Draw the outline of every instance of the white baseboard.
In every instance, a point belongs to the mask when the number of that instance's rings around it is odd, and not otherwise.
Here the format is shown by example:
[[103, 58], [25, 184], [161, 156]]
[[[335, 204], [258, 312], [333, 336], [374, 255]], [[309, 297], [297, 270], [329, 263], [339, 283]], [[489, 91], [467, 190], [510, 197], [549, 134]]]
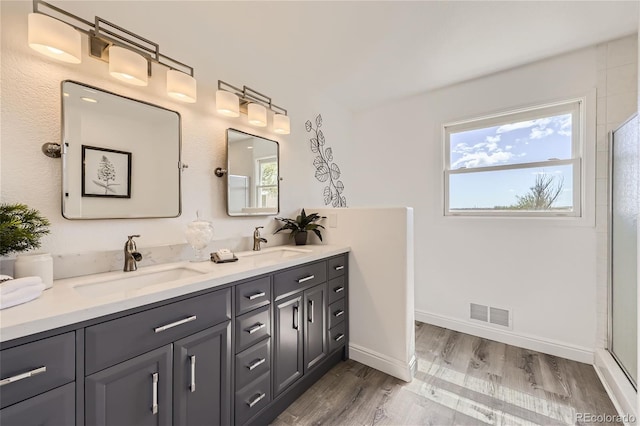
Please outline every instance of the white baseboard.
[[417, 367], [417, 357], [413, 355], [409, 363], [404, 363], [398, 360], [390, 358], [384, 355], [369, 349], [352, 343], [349, 343], [349, 358], [402, 380], [407, 382], [411, 382], [413, 378], [413, 373]]
[[415, 310], [415, 320], [422, 322], [469, 334], [488, 339], [504, 343], [577, 361], [590, 364], [594, 364], [594, 353], [590, 349], [552, 340], [544, 339], [538, 337], [520, 333], [516, 333], [510, 330], [503, 330], [492, 327], [488, 327], [479, 325], [458, 319], [439, 315], [419, 310]]
[[[609, 352], [604, 349], [598, 349], [595, 354], [595, 359], [594, 368], [599, 378], [618, 412], [622, 417], [625, 425], [637, 425], [638, 413], [636, 407], [637, 393], [632, 386], [618, 365]], [[633, 415], [635, 421], [629, 421]]]

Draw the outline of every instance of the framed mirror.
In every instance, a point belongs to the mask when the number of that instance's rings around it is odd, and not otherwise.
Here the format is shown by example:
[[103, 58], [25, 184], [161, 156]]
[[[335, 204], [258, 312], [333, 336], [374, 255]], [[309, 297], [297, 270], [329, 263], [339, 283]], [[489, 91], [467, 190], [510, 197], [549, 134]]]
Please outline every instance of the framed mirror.
[[275, 215], [279, 213], [279, 144], [274, 141], [233, 129], [227, 129], [227, 212], [229, 216]]
[[181, 118], [179, 113], [150, 104], [121, 96], [93, 87], [72, 81], [63, 81], [62, 87], [62, 215], [68, 219], [101, 219], [178, 217], [181, 213], [180, 163], [181, 147]]

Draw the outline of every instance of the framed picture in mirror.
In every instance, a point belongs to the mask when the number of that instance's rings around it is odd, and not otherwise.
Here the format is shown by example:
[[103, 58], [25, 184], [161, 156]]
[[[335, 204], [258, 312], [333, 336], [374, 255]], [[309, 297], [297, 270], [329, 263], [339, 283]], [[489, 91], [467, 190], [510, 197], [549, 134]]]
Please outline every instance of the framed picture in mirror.
[[82, 197], [100, 197], [131, 198], [131, 172], [132, 156], [131, 152], [122, 151], [85, 145], [82, 145]]

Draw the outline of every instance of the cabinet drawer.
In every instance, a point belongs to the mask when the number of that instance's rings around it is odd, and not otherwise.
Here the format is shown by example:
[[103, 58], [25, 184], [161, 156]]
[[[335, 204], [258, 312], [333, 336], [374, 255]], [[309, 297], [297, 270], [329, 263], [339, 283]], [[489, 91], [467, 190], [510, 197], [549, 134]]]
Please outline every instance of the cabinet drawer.
[[85, 336], [86, 344], [86, 375], [90, 374], [140, 354], [180, 339], [196, 332], [230, 319], [231, 315], [231, 288], [221, 290], [195, 297], [127, 316], [86, 328]]
[[346, 287], [345, 283], [346, 279], [345, 275], [337, 278], [330, 280], [328, 284], [329, 292], [329, 305], [340, 299], [344, 298]]
[[347, 254], [332, 258], [328, 260], [328, 279], [332, 279], [344, 275], [347, 271]]
[[270, 338], [262, 342], [257, 344], [236, 356], [235, 371], [236, 369], [236, 388], [240, 389], [270, 370], [271, 357], [270, 356]]
[[50, 426], [75, 425], [76, 404], [75, 403], [76, 394], [75, 389], [75, 383], [69, 383], [61, 387], [49, 391], [6, 408], [0, 411], [0, 424], [4, 426], [18, 426], [33, 425]]
[[305, 265], [274, 275], [274, 286], [275, 298], [278, 299], [288, 296], [290, 294], [326, 281], [326, 261]]
[[344, 345], [347, 339], [346, 332], [345, 322], [342, 322], [333, 328], [329, 330], [329, 351], [330, 353]]
[[343, 298], [329, 305], [328, 310], [328, 328], [330, 329], [334, 327], [338, 324], [344, 321], [346, 316], [345, 299]]
[[75, 332], [71, 332], [48, 338], [0, 351], [0, 407], [5, 407], [33, 396], [75, 380]]
[[255, 280], [236, 286], [235, 294], [236, 298], [236, 315], [239, 315], [259, 307], [264, 306], [270, 303], [271, 290], [270, 287], [270, 277], [264, 277], [259, 279]]
[[245, 423], [263, 408], [268, 405], [271, 400], [270, 381], [270, 374], [266, 373], [263, 377], [236, 393], [235, 400], [235, 424], [241, 425]]
[[266, 306], [255, 311], [253, 311], [236, 318], [235, 322], [236, 344], [236, 353], [240, 352], [271, 334], [270, 319], [270, 313], [269, 306]]

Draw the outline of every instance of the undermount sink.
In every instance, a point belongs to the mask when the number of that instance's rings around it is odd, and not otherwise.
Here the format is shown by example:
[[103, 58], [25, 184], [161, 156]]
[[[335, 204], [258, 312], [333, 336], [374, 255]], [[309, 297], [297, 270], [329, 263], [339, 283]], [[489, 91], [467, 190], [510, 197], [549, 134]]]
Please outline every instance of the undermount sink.
[[153, 270], [149, 271], [139, 270], [134, 272], [112, 273], [103, 274], [104, 276], [91, 279], [91, 282], [83, 283], [74, 286], [75, 291], [84, 296], [100, 297], [115, 293], [128, 292], [137, 290], [152, 286], [192, 277], [204, 274], [202, 272], [182, 266], [178, 266], [173, 268], [161, 271]]
[[244, 258], [253, 259], [257, 261], [271, 261], [297, 257], [311, 253], [311, 250], [291, 247], [275, 247], [271, 248], [267, 248], [260, 251], [250, 251], [237, 254], [240, 259]]

